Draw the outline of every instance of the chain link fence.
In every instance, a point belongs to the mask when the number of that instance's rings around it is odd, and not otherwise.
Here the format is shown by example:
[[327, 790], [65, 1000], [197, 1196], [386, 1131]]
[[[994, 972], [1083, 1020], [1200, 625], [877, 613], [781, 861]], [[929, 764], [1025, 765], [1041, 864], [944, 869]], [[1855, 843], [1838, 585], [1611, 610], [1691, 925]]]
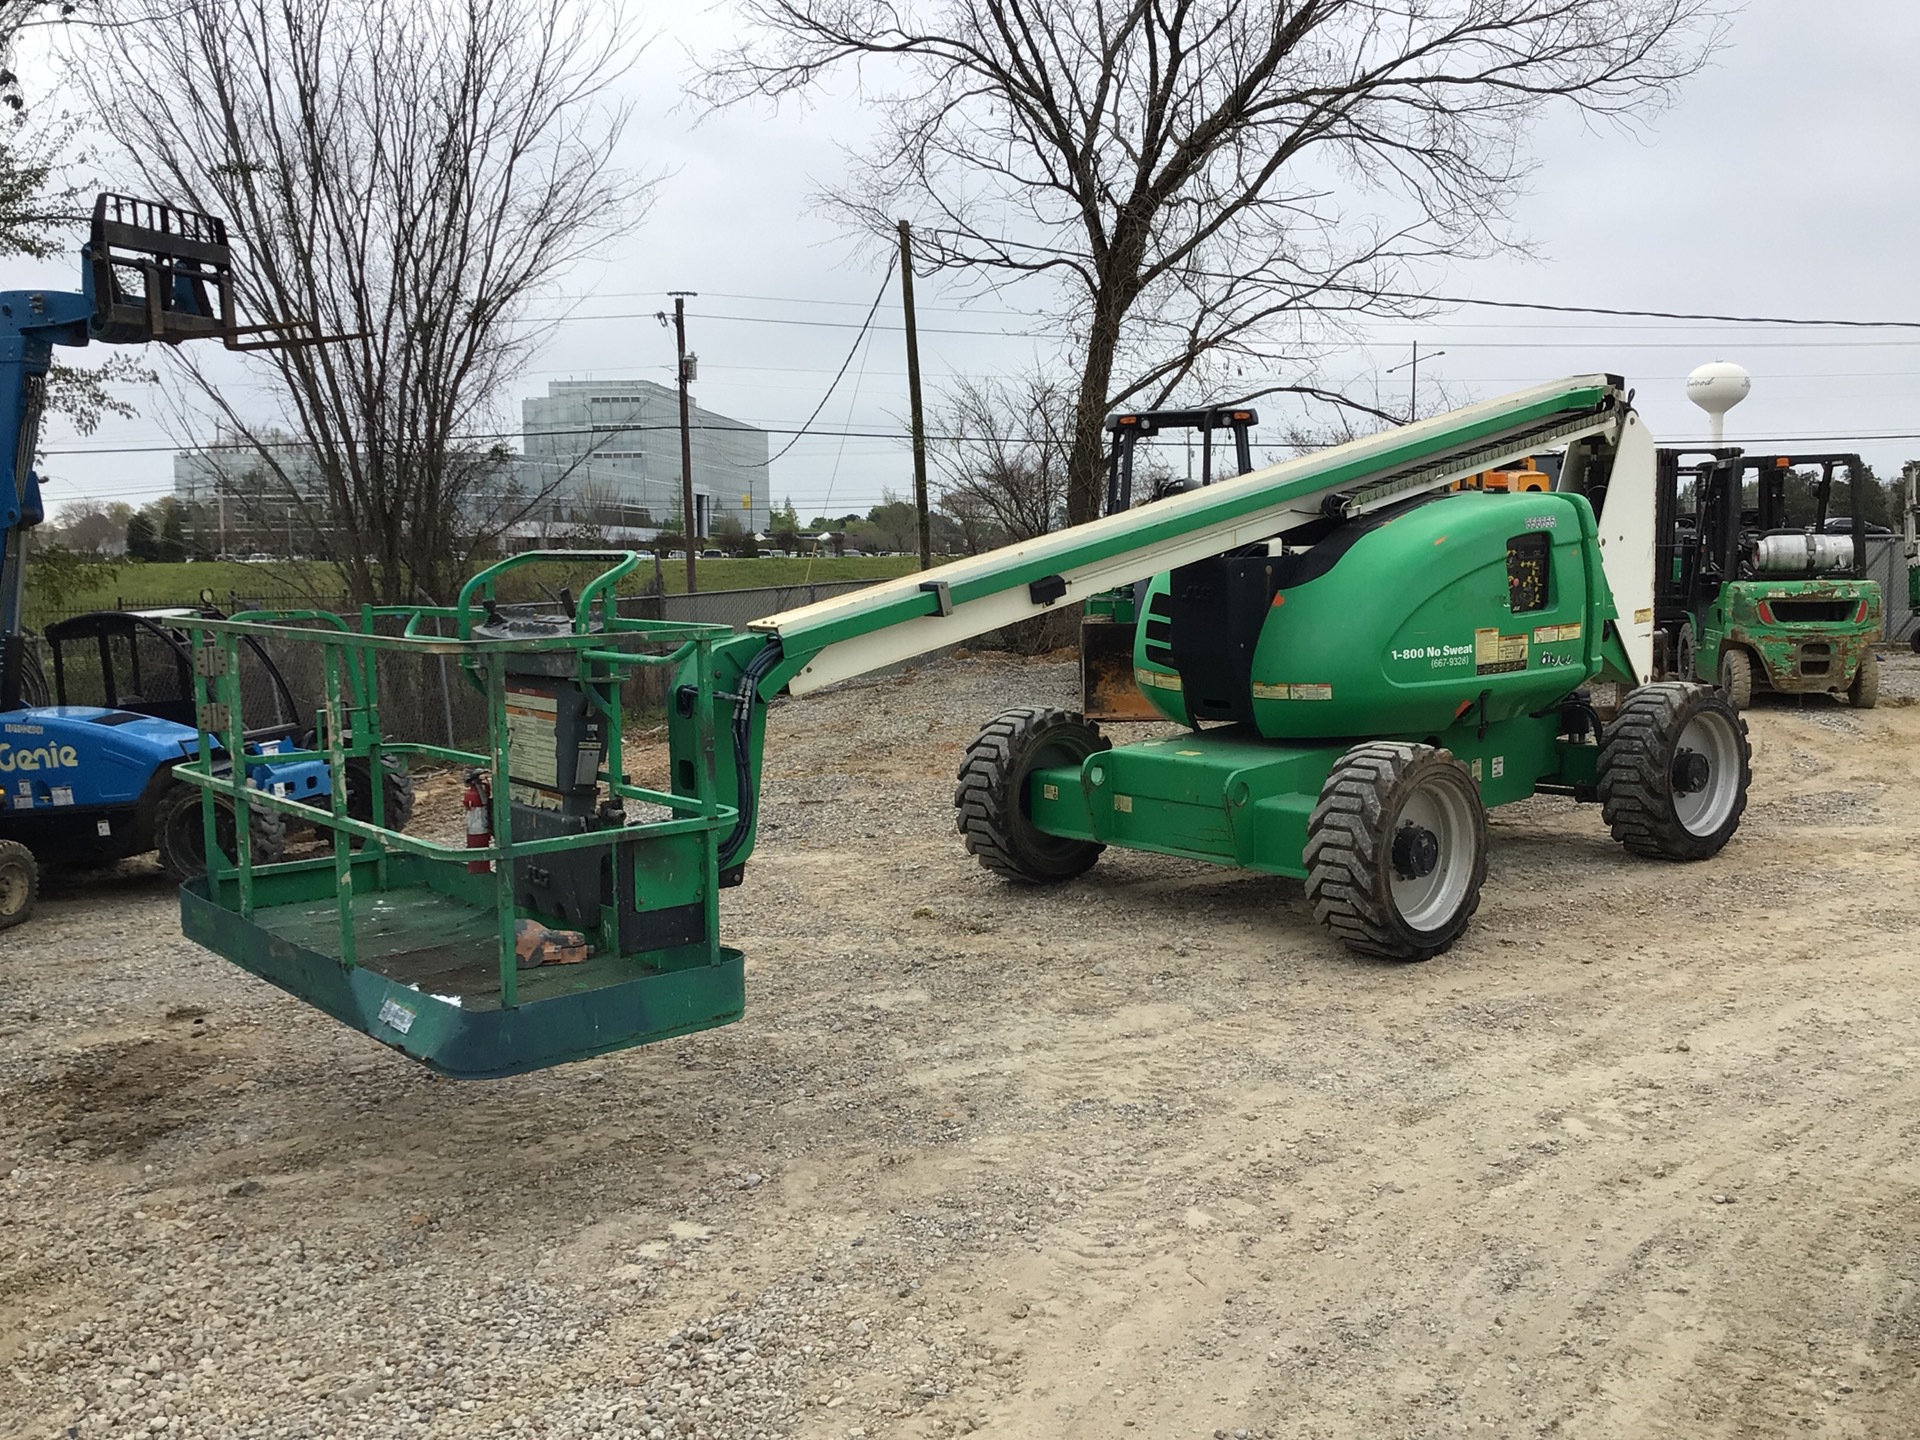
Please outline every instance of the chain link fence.
[[[466, 748], [485, 742], [486, 722], [483, 696], [451, 659], [384, 652], [377, 657], [381, 727], [389, 738], [408, 738]], [[724, 625], [742, 632], [751, 621], [875, 584], [874, 580], [849, 580], [678, 595], [621, 597], [619, 608], [625, 618]], [[263, 638], [262, 647], [284, 677], [296, 711], [307, 725], [324, 702], [325, 680], [319, 647], [289, 638], [285, 643]], [[215, 601], [229, 615], [251, 610], [318, 610], [352, 613], [347, 596], [231, 592]], [[668, 675], [661, 669], [646, 669], [629, 679], [623, 698], [629, 715], [643, 716], [664, 711]], [[88, 683], [100, 689], [99, 662], [66, 675], [69, 704], [101, 704], [104, 697], [87, 692]], [[52, 675], [41, 644], [26, 687], [29, 702], [50, 704]], [[203, 602], [195, 599], [114, 607], [148, 612], [167, 609], [200, 610]], [[45, 626], [91, 611], [74, 609], [41, 617]], [[246, 706], [250, 725], [261, 712], [254, 708], [255, 687], [249, 686]], [[265, 686], [259, 688], [263, 710], [272, 693]]]
[[1890, 644], [1907, 641], [1918, 621], [1910, 601], [1907, 559], [1902, 538], [1898, 536], [1869, 536], [1867, 543], [1866, 577], [1879, 582], [1883, 597], [1885, 621], [1884, 634]]

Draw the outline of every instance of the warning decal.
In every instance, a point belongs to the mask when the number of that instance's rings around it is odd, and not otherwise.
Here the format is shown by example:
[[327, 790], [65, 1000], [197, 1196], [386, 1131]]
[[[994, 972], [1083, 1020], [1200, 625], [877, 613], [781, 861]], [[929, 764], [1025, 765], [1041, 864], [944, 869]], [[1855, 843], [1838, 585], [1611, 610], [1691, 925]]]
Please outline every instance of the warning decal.
[[1510, 636], [1501, 634], [1496, 628], [1485, 628], [1474, 631], [1474, 654], [1476, 673], [1480, 675], [1521, 671], [1527, 668], [1528, 638], [1525, 633]]
[[529, 688], [509, 685], [506, 694], [506, 720], [508, 735], [509, 767], [511, 776], [548, 788], [557, 788], [557, 698], [553, 695]]

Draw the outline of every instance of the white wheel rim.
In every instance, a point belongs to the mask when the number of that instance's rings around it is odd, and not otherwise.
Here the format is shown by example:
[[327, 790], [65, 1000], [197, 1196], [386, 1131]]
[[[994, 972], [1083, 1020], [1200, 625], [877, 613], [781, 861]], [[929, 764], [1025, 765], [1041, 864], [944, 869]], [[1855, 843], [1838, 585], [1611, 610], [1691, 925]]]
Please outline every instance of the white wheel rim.
[[[1439, 929], [1453, 916], [1465, 899], [1475, 866], [1477, 833], [1472, 808], [1474, 803], [1461, 786], [1430, 778], [1408, 795], [1393, 818], [1387, 838], [1392, 900], [1396, 910], [1409, 927], [1420, 932]], [[1404, 826], [1413, 825], [1432, 833], [1439, 848], [1433, 868], [1424, 875], [1403, 877], [1392, 861], [1391, 849]]]
[[0, 916], [10, 916], [18, 913], [25, 908], [29, 889], [28, 879], [24, 870], [17, 864], [0, 865]]
[[1740, 753], [1735, 725], [1715, 710], [1697, 712], [1683, 729], [1676, 746], [1675, 758], [1688, 751], [1703, 757], [1709, 766], [1705, 786], [1688, 794], [1674, 788], [1673, 799], [1675, 815], [1690, 835], [1705, 836], [1715, 833], [1730, 816], [1739, 792]]

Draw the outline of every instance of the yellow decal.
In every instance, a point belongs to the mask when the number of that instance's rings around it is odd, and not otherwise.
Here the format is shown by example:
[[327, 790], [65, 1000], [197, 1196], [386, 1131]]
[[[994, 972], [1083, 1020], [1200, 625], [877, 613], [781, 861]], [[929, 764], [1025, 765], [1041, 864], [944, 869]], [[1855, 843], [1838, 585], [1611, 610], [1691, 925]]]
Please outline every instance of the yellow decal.
[[1176, 755], [1186, 757], [1197, 757], [1203, 755], [1204, 751], [1189, 749], [1176, 750]]
[[1533, 632], [1533, 641], [1537, 644], [1553, 643], [1577, 640], [1581, 638], [1583, 626], [1580, 622], [1559, 625], [1536, 627]]
[[1478, 759], [1471, 760], [1470, 771], [1473, 779], [1477, 782], [1482, 781], [1482, 761]]
[[1474, 656], [1476, 672], [1482, 674], [1524, 670], [1527, 664], [1528, 646], [1528, 634], [1502, 635], [1495, 627], [1475, 630]]
[[1173, 691], [1180, 691], [1182, 687], [1181, 679], [1177, 674], [1165, 675], [1155, 671], [1136, 668], [1135, 673], [1136, 681], [1139, 685]]
[[1291, 686], [1285, 683], [1277, 684], [1254, 682], [1252, 686], [1252, 694], [1255, 699], [1272, 700], [1285, 700], [1291, 698]]
[[1642, 608], [1635, 611], [1634, 616], [1634, 623], [1639, 624], [1651, 623], [1654, 617], [1654, 611], [1650, 608]]
[[1043, 798], [1048, 801], [1056, 801], [1059, 797], [1059, 790], [1056, 784], [1043, 782]]
[[1133, 809], [1133, 801], [1131, 796], [1120, 794], [1115, 794], [1113, 802], [1113, 807], [1116, 812], [1131, 813]]

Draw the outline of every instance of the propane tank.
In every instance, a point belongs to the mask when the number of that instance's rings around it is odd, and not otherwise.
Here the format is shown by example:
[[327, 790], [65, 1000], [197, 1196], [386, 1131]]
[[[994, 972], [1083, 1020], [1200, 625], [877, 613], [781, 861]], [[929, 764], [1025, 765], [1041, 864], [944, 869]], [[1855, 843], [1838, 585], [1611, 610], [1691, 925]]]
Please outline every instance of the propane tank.
[[[492, 844], [490, 825], [490, 785], [486, 776], [477, 770], [471, 770], [465, 776], [466, 786], [462, 800], [466, 823], [466, 846], [470, 849], [484, 849]], [[467, 867], [470, 873], [483, 874], [492, 872], [492, 861], [483, 859], [469, 861]]]
[[1812, 533], [1769, 534], [1757, 542], [1751, 564], [1755, 573], [1776, 575], [1829, 573], [1851, 568], [1854, 562], [1853, 541], [1852, 536]]

